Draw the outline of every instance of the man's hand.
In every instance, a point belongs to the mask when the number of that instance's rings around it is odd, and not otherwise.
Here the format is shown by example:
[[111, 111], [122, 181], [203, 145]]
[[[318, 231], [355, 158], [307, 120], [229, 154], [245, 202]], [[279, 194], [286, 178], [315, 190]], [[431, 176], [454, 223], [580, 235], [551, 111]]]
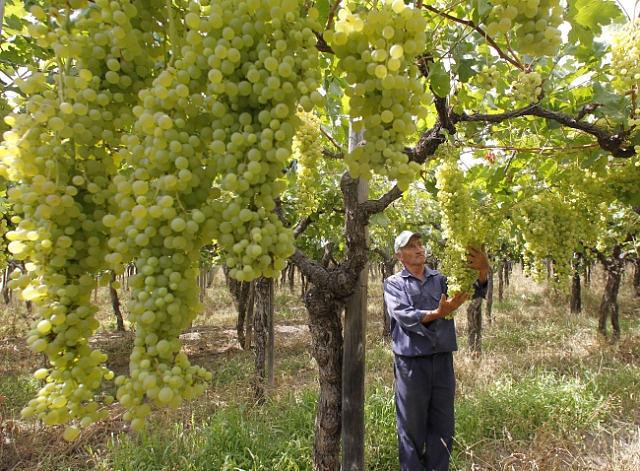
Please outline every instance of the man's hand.
[[483, 248], [478, 248], [470, 246], [467, 253], [467, 264], [468, 268], [478, 270], [479, 273], [478, 278], [481, 283], [485, 283], [487, 280], [490, 267], [487, 255]]
[[422, 319], [422, 323], [425, 324], [437, 319], [449, 316], [453, 312], [465, 302], [468, 298], [468, 294], [464, 293], [457, 293], [453, 298], [447, 299], [446, 295], [442, 294], [437, 308], [433, 311], [427, 311]]

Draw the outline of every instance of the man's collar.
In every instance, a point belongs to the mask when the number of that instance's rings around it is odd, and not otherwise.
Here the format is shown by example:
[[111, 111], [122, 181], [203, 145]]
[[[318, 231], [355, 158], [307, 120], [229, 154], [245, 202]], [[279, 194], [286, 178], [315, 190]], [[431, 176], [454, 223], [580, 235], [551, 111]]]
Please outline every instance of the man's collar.
[[[424, 270], [424, 278], [426, 279], [437, 274], [437, 271], [433, 270], [432, 269], [425, 265]], [[406, 267], [401, 271], [400, 276], [405, 277], [405, 278], [411, 276], [415, 277], [412, 273], [408, 271]]]

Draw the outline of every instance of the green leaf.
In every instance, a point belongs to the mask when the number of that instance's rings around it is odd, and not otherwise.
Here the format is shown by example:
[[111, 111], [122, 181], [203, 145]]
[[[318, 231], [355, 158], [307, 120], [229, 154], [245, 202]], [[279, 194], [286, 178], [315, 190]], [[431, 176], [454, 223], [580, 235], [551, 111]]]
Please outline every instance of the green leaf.
[[450, 90], [450, 74], [446, 71], [442, 62], [430, 63], [429, 70], [429, 74], [428, 76], [432, 90], [438, 96], [442, 98], [446, 97]]
[[610, 0], [576, 0], [575, 5], [575, 14], [574, 19], [577, 24], [592, 31], [596, 34], [600, 34], [602, 26], [612, 23], [624, 20], [624, 14], [616, 3]]
[[319, 16], [318, 20], [322, 25], [326, 24], [328, 17], [330, 9], [330, 4], [329, 0], [319, 0], [315, 2], [315, 6], [319, 12]]

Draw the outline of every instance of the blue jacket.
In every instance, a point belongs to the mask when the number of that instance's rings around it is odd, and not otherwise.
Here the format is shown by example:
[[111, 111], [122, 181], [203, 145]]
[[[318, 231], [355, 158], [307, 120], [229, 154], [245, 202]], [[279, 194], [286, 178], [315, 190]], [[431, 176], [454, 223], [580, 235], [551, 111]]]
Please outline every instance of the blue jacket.
[[[387, 313], [391, 319], [392, 349], [395, 354], [406, 356], [424, 356], [436, 353], [457, 351], [457, 346], [454, 320], [441, 318], [424, 325], [421, 320], [427, 310], [435, 310], [438, 306], [441, 295], [447, 293], [447, 284], [446, 277], [437, 271], [425, 266], [425, 274], [423, 282], [415, 277], [406, 269], [387, 278], [384, 282], [384, 298], [387, 305]], [[487, 283], [481, 284], [477, 281], [475, 285], [475, 292], [474, 297], [484, 297], [486, 293]]]

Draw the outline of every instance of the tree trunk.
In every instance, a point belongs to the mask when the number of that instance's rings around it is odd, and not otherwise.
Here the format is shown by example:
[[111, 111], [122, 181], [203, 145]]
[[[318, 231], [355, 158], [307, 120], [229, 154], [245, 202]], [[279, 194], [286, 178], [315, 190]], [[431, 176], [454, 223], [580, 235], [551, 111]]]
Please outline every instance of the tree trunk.
[[511, 263], [509, 261], [505, 261], [503, 264], [504, 272], [504, 281], [505, 287], [509, 287], [510, 283]]
[[[245, 323], [250, 323], [251, 321], [246, 319], [250, 309], [253, 310], [252, 282], [241, 282], [228, 276], [229, 268], [225, 266], [223, 270], [225, 277], [226, 283], [234, 301], [238, 314], [238, 318], [236, 324], [237, 335], [239, 343], [243, 349], [249, 348], [251, 344], [251, 336], [245, 336]], [[251, 331], [247, 324], [247, 331]]]
[[492, 268], [489, 269], [488, 278], [486, 298], [486, 309], [487, 321], [490, 326], [492, 323], [492, 306], [493, 304], [494, 272]]
[[249, 283], [249, 292], [248, 299], [246, 304], [245, 325], [244, 337], [243, 350], [248, 350], [252, 347], [253, 332], [254, 318], [255, 296], [255, 287], [253, 283]]
[[16, 268], [11, 262], [3, 272], [3, 281], [2, 294], [5, 305], [9, 304], [11, 300], [11, 296], [10, 295], [11, 291], [7, 284], [10, 280], [10, 276], [11, 272]]
[[635, 294], [636, 297], [640, 297], [640, 258], [636, 258], [634, 262], [633, 283], [634, 290]]
[[467, 308], [468, 341], [468, 345], [472, 356], [478, 358], [481, 354], [481, 341], [482, 319], [482, 297], [471, 299]]
[[571, 293], [570, 306], [571, 313], [576, 314], [582, 312], [581, 295], [581, 281], [579, 271], [577, 268], [574, 268], [574, 273], [573, 273]]
[[620, 336], [619, 315], [619, 308], [617, 299], [623, 268], [622, 249], [620, 245], [616, 245], [610, 257], [600, 257], [606, 273], [606, 283], [599, 312], [599, 321], [598, 330], [601, 335], [607, 336], [606, 327], [607, 319], [610, 315], [611, 319], [613, 340], [617, 340]]
[[109, 283], [109, 289], [111, 302], [114, 313], [116, 317], [117, 322], [117, 326], [116, 330], [120, 332], [124, 332], [125, 328], [123, 318], [120, 307], [120, 303], [116, 289], [113, 287], [113, 283], [116, 279], [115, 271], [111, 271], [111, 283]]
[[592, 267], [592, 263], [589, 262], [586, 267], [585, 286], [589, 287], [591, 283]]
[[503, 301], [504, 293], [504, 266], [505, 265], [501, 264], [498, 271], [498, 301], [501, 302]]
[[340, 469], [340, 449], [342, 406], [342, 373], [343, 341], [340, 314], [342, 306], [331, 293], [312, 286], [305, 295], [305, 302], [309, 315], [309, 324], [312, 340], [312, 354], [318, 364], [319, 374], [320, 392], [315, 421], [314, 460], [313, 471], [335, 471]]
[[290, 264], [288, 274], [289, 287], [289, 291], [292, 293], [294, 292], [295, 278], [295, 266], [294, 264]]
[[256, 370], [254, 384], [254, 396], [257, 403], [264, 403], [265, 399], [265, 385], [267, 381], [272, 382], [273, 372], [273, 324], [272, 320], [273, 316], [273, 279], [261, 277], [254, 281], [255, 289], [255, 307], [254, 320], [255, 342], [255, 362]]

